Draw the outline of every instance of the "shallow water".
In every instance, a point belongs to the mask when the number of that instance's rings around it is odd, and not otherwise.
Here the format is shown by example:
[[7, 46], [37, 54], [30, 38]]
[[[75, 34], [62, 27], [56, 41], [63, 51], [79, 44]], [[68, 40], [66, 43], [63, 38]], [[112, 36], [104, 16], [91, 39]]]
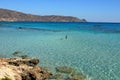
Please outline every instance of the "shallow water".
[[[55, 71], [55, 67], [60, 66], [70, 66], [75, 68], [81, 72], [85, 73], [87, 75], [94, 80], [120, 80], [120, 75], [119, 77], [120, 71], [120, 32], [120, 24], [118, 23], [53, 23], [29, 22], [21, 22], [11, 23], [1, 22], [0, 25], [0, 56], [5, 57], [12, 57], [12, 53], [16, 51], [20, 51], [22, 55], [23, 54], [27, 54], [31, 57], [36, 57], [40, 59], [40, 65], [49, 69], [54, 72]], [[65, 37], [67, 34], [67, 40]], [[21, 27], [23, 28], [21, 30], [20, 26]]]

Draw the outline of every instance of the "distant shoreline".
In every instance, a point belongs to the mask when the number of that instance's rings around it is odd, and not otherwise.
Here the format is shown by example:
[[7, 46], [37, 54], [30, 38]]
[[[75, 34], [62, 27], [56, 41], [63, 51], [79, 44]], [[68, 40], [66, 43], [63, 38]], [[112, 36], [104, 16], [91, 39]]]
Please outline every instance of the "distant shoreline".
[[46, 22], [86, 22], [86, 20], [84, 19], [80, 19], [76, 17], [70, 16], [55, 15], [50, 15], [44, 16], [31, 14], [27, 14], [22, 12], [15, 11], [6, 9], [1, 9], [0, 7], [0, 14], [1, 12], [0, 17], [0, 21], [8, 21], [12, 22], [17, 21], [31, 21], [35, 22], [33, 21], [37, 22], [35, 21]]
[[97, 23], [100, 24], [98, 23], [102, 24], [103, 23], [108, 24], [106, 23], [113, 24], [120, 24], [120, 22], [56, 22], [52, 21], [54, 22], [50, 21], [0, 21], [0, 23], [3, 22], [10, 23], [8, 22], [13, 23], [18, 23], [16, 22], [21, 23], [27, 23], [25, 22], [32, 23]]

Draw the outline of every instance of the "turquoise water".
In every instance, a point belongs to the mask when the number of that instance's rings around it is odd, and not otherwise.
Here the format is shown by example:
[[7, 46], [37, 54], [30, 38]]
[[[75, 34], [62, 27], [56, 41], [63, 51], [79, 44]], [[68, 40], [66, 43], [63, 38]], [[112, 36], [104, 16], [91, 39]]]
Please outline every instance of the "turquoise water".
[[[40, 65], [44, 67], [49, 69], [54, 72], [55, 71], [55, 67], [60, 66], [69, 66], [73, 67], [87, 75], [90, 77], [86, 80], [120, 80], [120, 24], [118, 23], [53, 23], [45, 22], [47, 23], [41, 22], [10, 22], [12, 23], [6, 22], [0, 22], [0, 56], [3, 57], [12, 57], [12, 53], [16, 51], [20, 51], [22, 55], [23, 54], [27, 54], [31, 57], [35, 57], [40, 59]], [[65, 37], [67, 34], [67, 40]]]

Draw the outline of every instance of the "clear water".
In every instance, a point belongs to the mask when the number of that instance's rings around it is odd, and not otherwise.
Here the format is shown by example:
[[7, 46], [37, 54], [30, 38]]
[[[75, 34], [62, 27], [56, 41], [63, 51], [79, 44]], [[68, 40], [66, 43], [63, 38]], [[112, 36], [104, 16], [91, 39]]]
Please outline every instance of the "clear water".
[[[120, 24], [118, 23], [64, 23], [36, 22], [0, 22], [0, 56], [3, 57], [12, 57], [12, 53], [16, 51], [20, 51], [22, 55], [23, 54], [27, 54], [31, 57], [35, 57], [40, 59], [40, 65], [49, 69], [52, 71], [55, 71], [55, 67], [60, 66], [69, 66], [73, 67], [89, 76], [93, 80], [120, 80]], [[20, 30], [19, 27], [23, 27]], [[67, 40], [65, 37], [67, 34]]]

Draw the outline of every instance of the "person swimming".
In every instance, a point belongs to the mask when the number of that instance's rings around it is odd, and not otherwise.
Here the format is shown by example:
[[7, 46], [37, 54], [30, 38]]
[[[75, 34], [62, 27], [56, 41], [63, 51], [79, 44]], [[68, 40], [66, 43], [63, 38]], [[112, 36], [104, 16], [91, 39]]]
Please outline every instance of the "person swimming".
[[68, 39], [68, 36], [66, 34], [64, 38], [59, 38], [61, 39], [59, 40]]
[[65, 38], [66, 39], [69, 37], [66, 35]]

